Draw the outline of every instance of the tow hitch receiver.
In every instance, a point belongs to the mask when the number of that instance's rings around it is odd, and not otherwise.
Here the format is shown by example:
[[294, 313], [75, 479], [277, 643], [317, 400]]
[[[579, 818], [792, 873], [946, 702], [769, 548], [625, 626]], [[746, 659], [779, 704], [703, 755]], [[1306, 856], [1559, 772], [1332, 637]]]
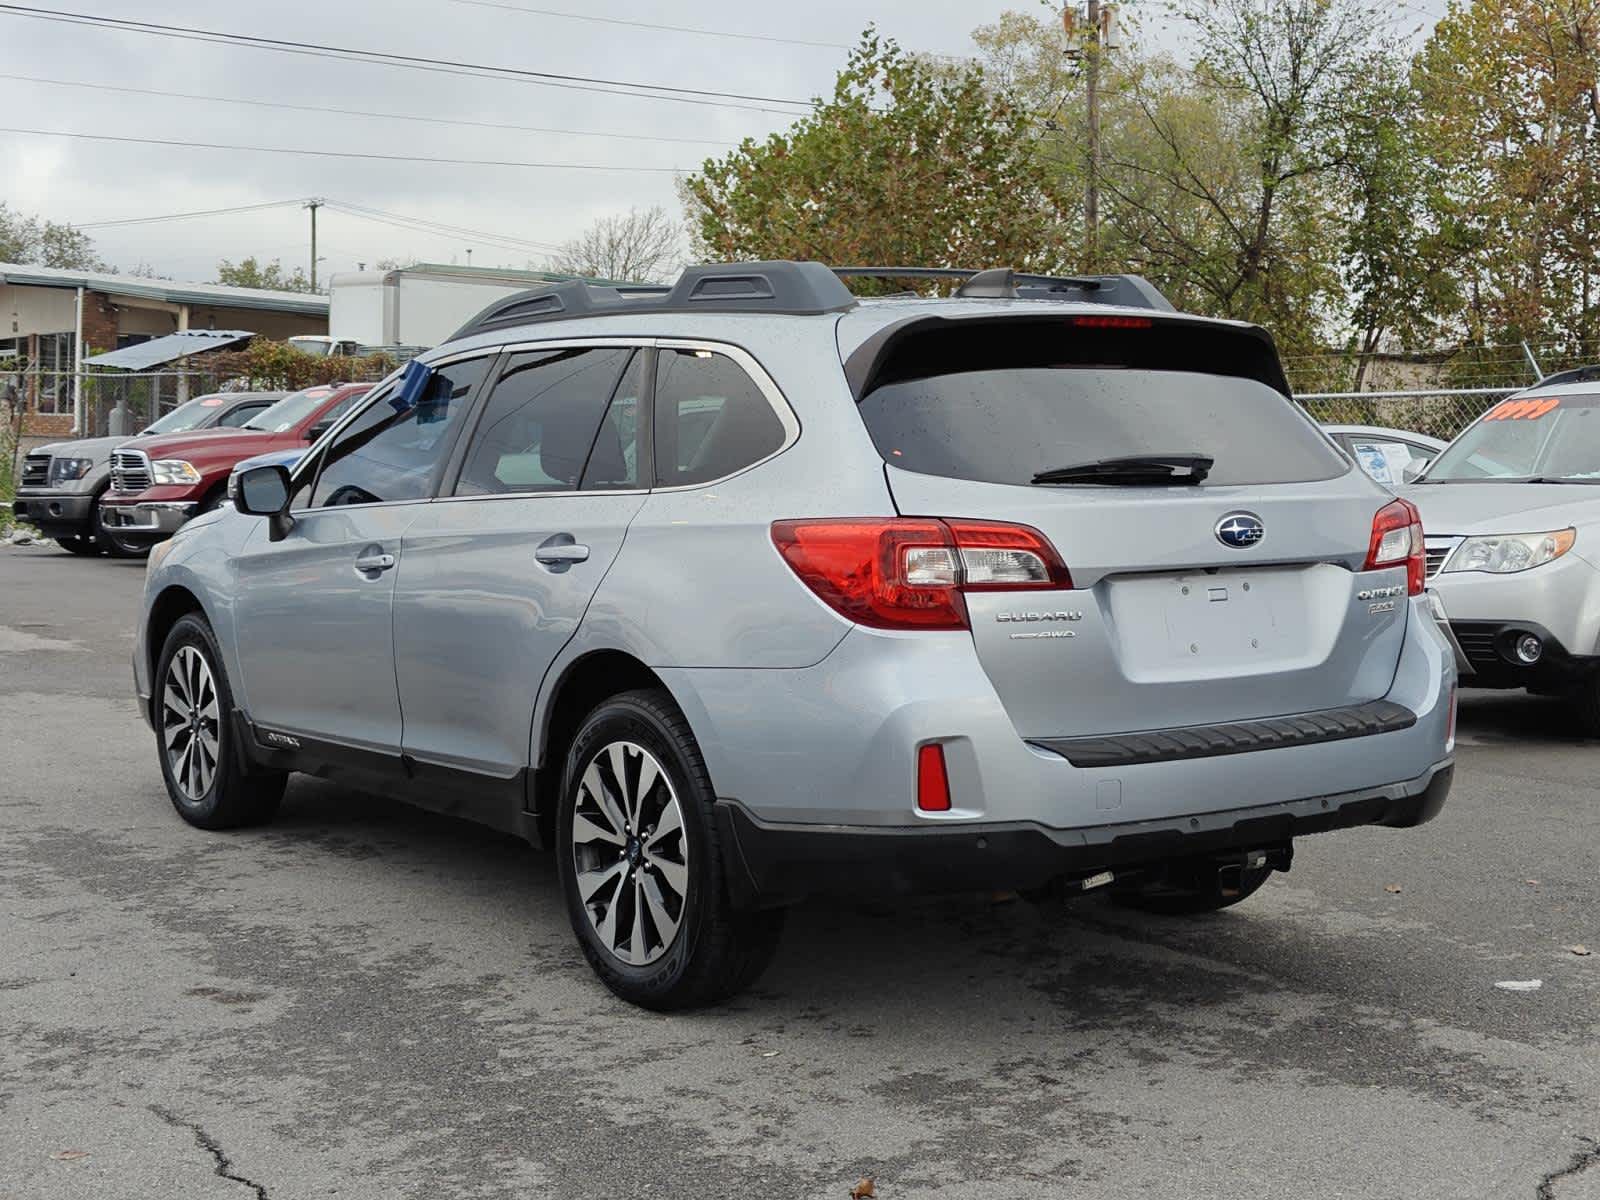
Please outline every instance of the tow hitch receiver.
[[1291, 842], [1278, 846], [1252, 850], [1216, 859], [1217, 881], [1222, 895], [1229, 897], [1237, 896], [1242, 892], [1245, 873], [1257, 871], [1264, 867], [1287, 872], [1292, 864], [1293, 850]]

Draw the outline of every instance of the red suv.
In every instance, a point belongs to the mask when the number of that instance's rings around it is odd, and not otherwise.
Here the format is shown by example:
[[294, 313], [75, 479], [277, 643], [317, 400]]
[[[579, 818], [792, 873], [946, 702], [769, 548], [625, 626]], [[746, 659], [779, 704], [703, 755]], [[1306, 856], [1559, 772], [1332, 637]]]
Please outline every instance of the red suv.
[[145, 439], [111, 453], [111, 485], [100, 501], [100, 520], [122, 540], [147, 545], [167, 539], [188, 519], [223, 503], [230, 471], [238, 461], [272, 451], [308, 447], [373, 384], [322, 385], [291, 394], [236, 429], [217, 429]]

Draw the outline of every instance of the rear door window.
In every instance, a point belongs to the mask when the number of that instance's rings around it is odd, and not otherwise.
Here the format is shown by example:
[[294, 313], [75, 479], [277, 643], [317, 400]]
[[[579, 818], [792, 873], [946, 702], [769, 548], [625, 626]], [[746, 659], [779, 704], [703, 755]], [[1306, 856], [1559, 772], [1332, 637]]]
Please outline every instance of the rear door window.
[[[1228, 362], [1230, 330], [1222, 329], [1200, 355], [1175, 348], [1160, 325], [1131, 332], [1071, 328], [1059, 322], [1028, 322], [1030, 328], [997, 330], [995, 324], [946, 322], [935, 340], [913, 337], [881, 363], [860, 402], [860, 413], [882, 457], [894, 466], [931, 475], [1027, 486], [1037, 473], [1114, 458], [1198, 453], [1214, 459], [1207, 485], [1252, 485], [1329, 479], [1349, 471], [1349, 463], [1284, 394], [1264, 381], [1262, 361]], [[1271, 352], [1258, 345], [1243, 349], [1258, 359]]]
[[259, 404], [247, 405], [241, 405], [225, 414], [217, 423], [222, 427], [238, 427], [243, 425], [268, 407], [266, 401]]
[[636, 479], [632, 442], [635, 424], [608, 416], [613, 394], [630, 393], [636, 413], [638, 389], [635, 371], [627, 372], [633, 382], [621, 379], [635, 351], [626, 347], [573, 347], [513, 354], [499, 374], [470, 442], [454, 493], [459, 496], [577, 490], [593, 453], [596, 459], [591, 486], [631, 486]]

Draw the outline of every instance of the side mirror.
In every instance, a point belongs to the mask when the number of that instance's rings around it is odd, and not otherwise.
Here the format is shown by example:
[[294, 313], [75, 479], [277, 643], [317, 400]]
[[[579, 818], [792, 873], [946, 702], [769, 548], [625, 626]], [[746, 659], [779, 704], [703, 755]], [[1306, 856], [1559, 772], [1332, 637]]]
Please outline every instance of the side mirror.
[[332, 422], [328, 420], [323, 420], [315, 423], [306, 430], [305, 439], [308, 443], [317, 441], [330, 427]]
[[239, 473], [234, 501], [237, 510], [248, 515], [268, 516], [269, 520], [269, 536], [271, 541], [280, 541], [286, 536], [293, 523], [288, 511], [290, 495], [290, 481], [288, 469], [280, 465], [264, 465]]

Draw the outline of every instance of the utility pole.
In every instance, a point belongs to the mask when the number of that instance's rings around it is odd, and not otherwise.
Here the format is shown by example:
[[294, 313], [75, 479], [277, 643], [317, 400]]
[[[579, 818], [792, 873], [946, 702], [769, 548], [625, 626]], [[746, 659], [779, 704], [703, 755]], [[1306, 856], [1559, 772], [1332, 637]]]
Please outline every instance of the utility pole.
[[1098, 266], [1099, 180], [1101, 168], [1101, 155], [1099, 117], [1099, 78], [1102, 43], [1102, 13], [1100, 0], [1087, 0], [1086, 9], [1087, 42], [1085, 56], [1086, 104], [1088, 153], [1088, 173], [1085, 197], [1085, 270], [1094, 271]]
[[317, 266], [318, 262], [317, 245], [317, 210], [325, 204], [325, 200], [320, 198], [314, 198], [307, 201], [303, 207], [310, 210], [310, 285], [313, 293], [317, 292]]

